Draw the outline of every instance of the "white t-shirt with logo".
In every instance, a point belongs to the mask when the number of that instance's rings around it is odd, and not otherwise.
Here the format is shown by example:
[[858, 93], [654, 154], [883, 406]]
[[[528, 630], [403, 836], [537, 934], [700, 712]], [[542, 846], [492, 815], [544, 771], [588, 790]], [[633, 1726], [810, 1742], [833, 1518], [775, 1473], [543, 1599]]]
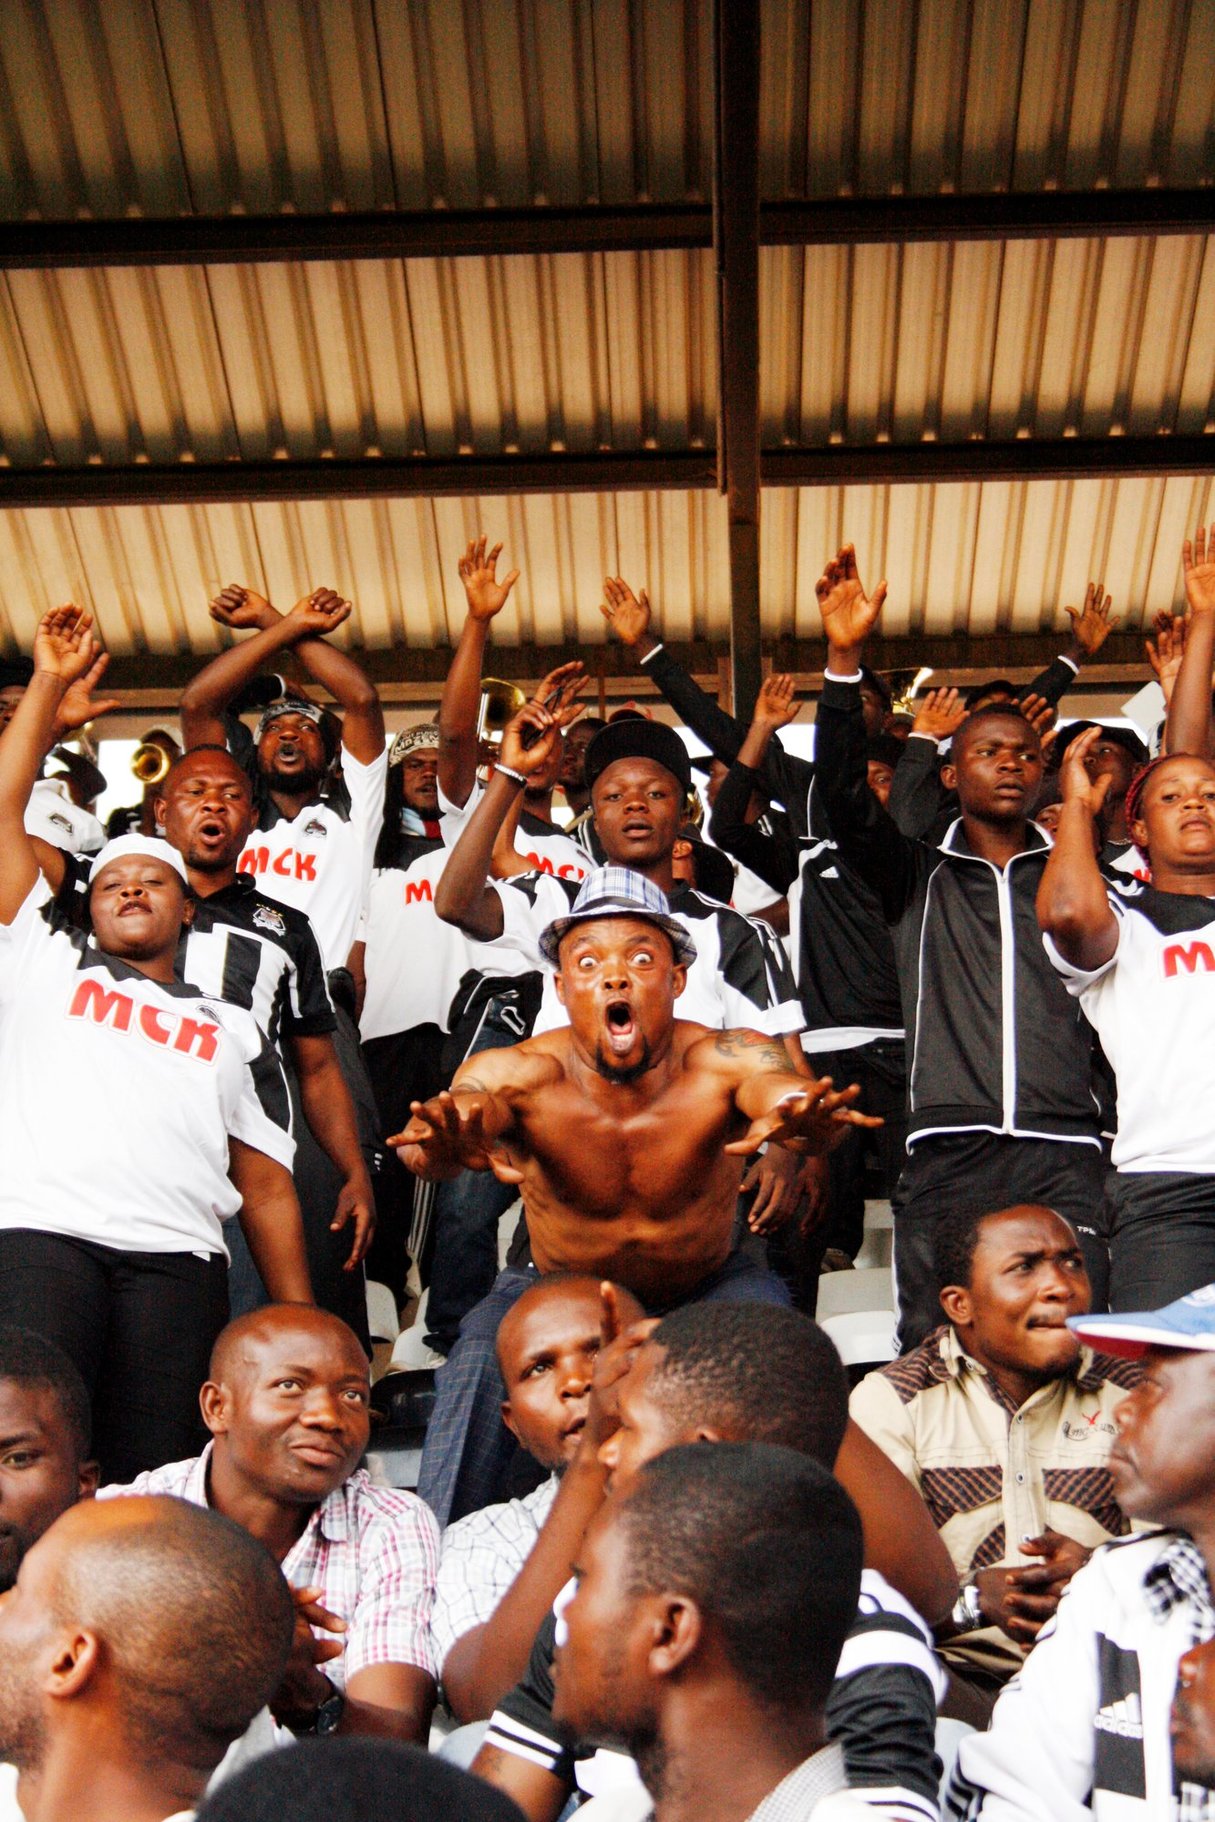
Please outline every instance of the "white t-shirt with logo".
[[241, 1207], [228, 1173], [229, 1134], [291, 1168], [294, 1145], [267, 1108], [282, 1107], [281, 1066], [249, 1013], [179, 984], [161, 985], [98, 950], [90, 937], [58, 921], [41, 875], [10, 925], [0, 925], [0, 1158], [0, 1229], [29, 1228], [84, 1239], [125, 1251], [226, 1253], [221, 1224]]
[[98, 852], [105, 843], [105, 831], [98, 818], [73, 802], [64, 783], [57, 777], [40, 779], [33, 786], [24, 817], [24, 825], [28, 833], [67, 853], [90, 854]]
[[254, 830], [238, 863], [239, 871], [252, 873], [263, 892], [309, 915], [327, 972], [345, 966], [357, 935], [383, 815], [388, 749], [367, 765], [342, 748], [342, 772], [350, 802], [349, 816], [327, 801], [306, 805], [293, 820], [280, 817], [271, 828]]
[[1088, 973], [1069, 964], [1048, 936], [1044, 939], [1049, 957], [1097, 1033], [1117, 1081], [1118, 1130], [1112, 1148], [1112, 1163], [1122, 1172], [1215, 1172], [1215, 899], [1163, 892], [1127, 879], [1125, 886], [1111, 887], [1106, 895], [1119, 923], [1116, 952], [1103, 967]]

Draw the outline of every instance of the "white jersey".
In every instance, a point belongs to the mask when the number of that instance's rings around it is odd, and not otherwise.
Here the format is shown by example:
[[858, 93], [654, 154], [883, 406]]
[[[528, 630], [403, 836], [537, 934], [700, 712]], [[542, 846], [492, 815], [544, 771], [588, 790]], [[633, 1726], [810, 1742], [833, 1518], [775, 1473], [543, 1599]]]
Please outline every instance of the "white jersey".
[[[715, 1029], [750, 1028], [775, 1036], [800, 1032], [805, 1022], [783, 949], [769, 927], [687, 887], [670, 894], [670, 913], [686, 926], [697, 948], [697, 957], [688, 970], [686, 989], [676, 1003], [676, 1017]], [[553, 971], [540, 953], [539, 936], [550, 922], [569, 913], [578, 891], [578, 882], [540, 872], [494, 883], [503, 905], [504, 930], [495, 947], [512, 947], [529, 959], [529, 967], [545, 971], [543, 997], [532, 1035], [568, 1025], [568, 1015], [557, 997]]]
[[1108, 901], [1119, 922], [1116, 952], [1103, 967], [1086, 973], [1068, 963], [1047, 936], [1046, 952], [1097, 1033], [1117, 1083], [1118, 1128], [1111, 1159], [1119, 1171], [1215, 1173], [1215, 1133], [1210, 1116], [1215, 1097], [1215, 899], [1164, 892], [1129, 880], [1107, 890]]
[[202, 997], [195, 988], [152, 981], [60, 921], [41, 875], [11, 924], [0, 926], [0, 1005], [4, 1017], [0, 1061], [0, 1228], [54, 1232], [126, 1251], [226, 1253], [221, 1223], [238, 1212], [241, 1201], [228, 1175], [228, 1136], [233, 1136], [291, 1169], [294, 1148], [287, 1129], [288, 1111], [280, 1064], [247, 1011]]
[[367, 765], [342, 748], [342, 773], [351, 804], [348, 815], [335, 803], [321, 801], [305, 806], [293, 820], [279, 816], [266, 827], [255, 830], [239, 860], [239, 871], [253, 874], [265, 893], [304, 912], [310, 918], [326, 970], [345, 967], [357, 934], [383, 814], [388, 749]]
[[360, 933], [365, 943], [366, 998], [359, 1024], [363, 1040], [395, 1035], [429, 1023], [446, 1032], [450, 1030], [450, 1011], [459, 985], [469, 970], [496, 977], [526, 973], [532, 965], [513, 948], [476, 942], [454, 926], [440, 921], [434, 909], [434, 894], [450, 850], [440, 844], [416, 856], [406, 868], [376, 869], [372, 875], [366, 911]]
[[[547, 825], [524, 810], [514, 838], [516, 850], [536, 871], [579, 883], [587, 877], [597, 864], [583, 847], [554, 825]], [[484, 788], [478, 779], [464, 807], [456, 806], [440, 789], [438, 794], [443, 838], [448, 846], [453, 846], [484, 795]]]

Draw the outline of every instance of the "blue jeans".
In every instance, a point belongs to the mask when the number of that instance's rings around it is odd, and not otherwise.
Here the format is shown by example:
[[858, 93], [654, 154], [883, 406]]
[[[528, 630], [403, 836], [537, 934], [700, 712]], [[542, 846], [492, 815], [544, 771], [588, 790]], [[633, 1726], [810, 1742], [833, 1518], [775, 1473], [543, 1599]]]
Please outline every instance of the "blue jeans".
[[[437, 1370], [435, 1407], [427, 1430], [417, 1491], [443, 1525], [505, 1497], [510, 1462], [518, 1445], [502, 1421], [500, 1408], [505, 1392], [495, 1353], [496, 1335], [502, 1318], [527, 1289], [541, 1280], [535, 1266], [509, 1267], [499, 1273], [490, 1291], [465, 1317], [449, 1359]], [[712, 1301], [761, 1302], [787, 1306], [792, 1302], [785, 1282], [736, 1249], [683, 1303]], [[663, 1314], [666, 1310], [655, 1306], [648, 1313]]]

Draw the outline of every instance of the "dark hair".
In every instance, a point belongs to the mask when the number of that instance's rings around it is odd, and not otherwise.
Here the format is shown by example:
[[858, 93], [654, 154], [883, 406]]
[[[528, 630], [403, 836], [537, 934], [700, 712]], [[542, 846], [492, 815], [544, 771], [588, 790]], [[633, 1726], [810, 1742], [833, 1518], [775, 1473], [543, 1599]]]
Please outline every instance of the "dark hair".
[[866, 742], [866, 762], [880, 763], [892, 768], [897, 767], [904, 753], [904, 743], [892, 734], [881, 734], [869, 738]]
[[951, 1285], [969, 1287], [972, 1278], [974, 1257], [979, 1242], [981, 1225], [996, 1212], [988, 1208], [976, 1209], [951, 1209], [939, 1217], [932, 1243], [932, 1255], [937, 1291]]
[[891, 686], [885, 677], [876, 672], [863, 663], [860, 667], [860, 675], [863, 682], [874, 690], [882, 699], [889, 709], [893, 699]]
[[506, 1796], [487, 1783], [419, 1748], [384, 1739], [338, 1737], [302, 1742], [290, 1750], [267, 1753], [225, 1783], [198, 1808], [199, 1822], [383, 1822], [520, 1822], [520, 1812]]
[[280, 1685], [294, 1634], [294, 1603], [280, 1568], [264, 1545], [234, 1521], [183, 1499], [161, 1496], [140, 1500], [126, 1524], [110, 1524], [74, 1540], [50, 1601], [60, 1621], [97, 1628], [121, 1693], [121, 1728], [132, 1751], [148, 1765], [172, 1757], [208, 1774]]
[[253, 784], [247, 769], [226, 744], [219, 742], [208, 742], [195, 745], [180, 753], [171, 762], [164, 776], [155, 788], [155, 796], [162, 799], [173, 775], [187, 760], [200, 753], [214, 753], [226, 756], [243, 779], [252, 798]]
[[78, 1463], [88, 1457], [91, 1432], [91, 1401], [82, 1377], [72, 1360], [57, 1344], [26, 1328], [0, 1324], [0, 1380], [27, 1388], [48, 1391], [54, 1399], [76, 1449]]
[[848, 1417], [848, 1383], [841, 1360], [829, 1337], [811, 1318], [797, 1311], [770, 1303], [692, 1303], [664, 1317], [651, 1338], [664, 1352], [648, 1383], [649, 1394], [689, 1433], [705, 1422], [733, 1429], [737, 1437], [787, 1446], [831, 1469], [838, 1455]]
[[792, 1710], [822, 1709], [834, 1679], [840, 1652], [857, 1612], [863, 1556], [862, 1524], [850, 1497], [825, 1468], [796, 1451], [760, 1443], [699, 1443], [672, 1448], [644, 1465], [617, 1510], [628, 1539], [627, 1573], [632, 1594], [682, 1593], [692, 1600], [720, 1639], [726, 1659], [753, 1699], [785, 1716]]
[[11, 658], [0, 660], [0, 689], [16, 687], [25, 689], [31, 681], [34, 673], [33, 659], [21, 653]]

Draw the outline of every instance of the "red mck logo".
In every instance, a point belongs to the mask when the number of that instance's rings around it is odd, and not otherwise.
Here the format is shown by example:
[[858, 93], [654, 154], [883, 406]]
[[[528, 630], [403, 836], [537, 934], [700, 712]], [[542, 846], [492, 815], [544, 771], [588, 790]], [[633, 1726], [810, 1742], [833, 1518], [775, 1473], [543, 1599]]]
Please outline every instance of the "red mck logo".
[[238, 863], [238, 870], [249, 873], [260, 875], [269, 873], [284, 877], [315, 882], [317, 856], [288, 848], [272, 857], [267, 846], [246, 848]]
[[211, 1064], [217, 1052], [219, 1026], [184, 1015], [177, 1015], [149, 1004], [136, 1002], [132, 997], [117, 990], [107, 990], [96, 980], [86, 979], [78, 983], [68, 1009], [68, 1017], [108, 1026], [118, 1032], [140, 1035], [156, 1046]]
[[1180, 971], [1191, 975], [1197, 972], [1215, 972], [1215, 954], [1205, 941], [1198, 940], [1188, 944], [1176, 943], [1170, 944], [1163, 950], [1162, 957], [1163, 972], [1166, 979], [1174, 978]]

